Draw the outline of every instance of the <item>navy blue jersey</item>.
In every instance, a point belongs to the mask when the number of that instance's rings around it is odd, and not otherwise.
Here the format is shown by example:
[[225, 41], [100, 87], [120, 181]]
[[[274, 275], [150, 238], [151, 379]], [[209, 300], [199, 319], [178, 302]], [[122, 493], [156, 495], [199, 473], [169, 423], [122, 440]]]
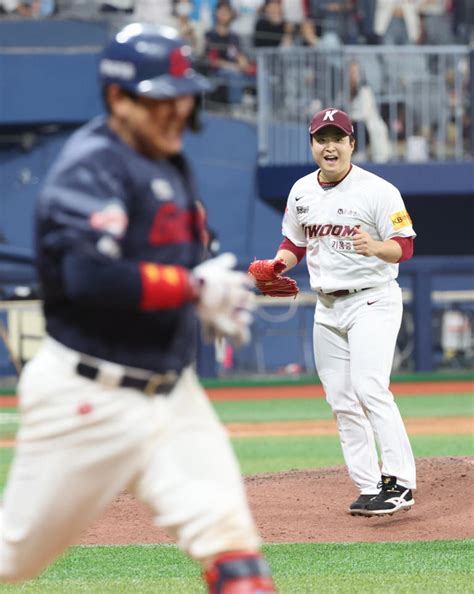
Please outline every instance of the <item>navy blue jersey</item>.
[[97, 118], [77, 131], [68, 141], [47, 177], [37, 205], [36, 222], [37, 257], [47, 333], [65, 345], [83, 353], [124, 365], [160, 372], [171, 370], [180, 371], [194, 359], [197, 320], [194, 305], [188, 302], [176, 307], [147, 311], [140, 307], [142, 286], [140, 262], [182, 266], [189, 270], [201, 261], [203, 253], [202, 235], [196, 205], [196, 196], [186, 162], [182, 156], [159, 160], [152, 160], [135, 152], [110, 130], [104, 118]]

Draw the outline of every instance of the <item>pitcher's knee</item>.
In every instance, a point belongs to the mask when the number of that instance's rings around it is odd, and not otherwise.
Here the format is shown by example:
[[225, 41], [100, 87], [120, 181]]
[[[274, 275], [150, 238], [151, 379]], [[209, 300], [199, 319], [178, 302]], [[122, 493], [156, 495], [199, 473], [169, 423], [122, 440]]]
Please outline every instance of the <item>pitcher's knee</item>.
[[393, 397], [385, 381], [380, 380], [382, 379], [360, 376], [353, 377], [353, 385], [354, 391], [359, 401], [365, 409], [370, 410], [379, 403], [393, 401]]
[[353, 409], [353, 400], [349, 399], [343, 392], [332, 391], [326, 393], [326, 400], [334, 414], [347, 411]]

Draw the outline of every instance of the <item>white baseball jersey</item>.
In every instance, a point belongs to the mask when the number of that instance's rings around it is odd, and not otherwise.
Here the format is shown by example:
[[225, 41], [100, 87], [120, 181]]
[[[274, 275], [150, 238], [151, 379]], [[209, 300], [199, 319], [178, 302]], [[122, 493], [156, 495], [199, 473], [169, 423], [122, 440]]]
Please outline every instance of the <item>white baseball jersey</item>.
[[353, 246], [353, 238], [357, 228], [368, 232], [373, 239], [382, 241], [395, 237], [416, 237], [410, 217], [406, 210], [403, 200], [397, 188], [385, 180], [353, 164], [351, 171], [340, 183], [329, 189], [323, 189], [318, 182], [318, 170], [297, 180], [290, 191], [282, 226], [282, 234], [297, 246], [307, 248], [306, 256], [312, 290], [330, 292], [343, 289], [358, 289], [379, 286], [398, 277], [398, 264], [390, 264], [376, 257], [367, 257], [356, 253]]

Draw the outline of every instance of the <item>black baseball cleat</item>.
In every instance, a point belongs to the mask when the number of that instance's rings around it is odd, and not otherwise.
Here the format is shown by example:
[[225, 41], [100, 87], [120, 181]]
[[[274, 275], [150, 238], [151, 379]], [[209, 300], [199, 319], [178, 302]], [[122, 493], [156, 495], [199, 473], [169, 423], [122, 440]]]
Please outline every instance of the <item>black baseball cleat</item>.
[[362, 511], [362, 515], [370, 517], [375, 516], [390, 515], [401, 510], [408, 511], [414, 505], [415, 501], [413, 497], [411, 489], [398, 484], [395, 476], [382, 476], [382, 480], [379, 484], [381, 488], [380, 492], [367, 503]]
[[350, 506], [348, 510], [350, 514], [354, 516], [358, 516], [365, 515], [364, 511], [367, 503], [377, 495], [375, 494], [361, 494]]

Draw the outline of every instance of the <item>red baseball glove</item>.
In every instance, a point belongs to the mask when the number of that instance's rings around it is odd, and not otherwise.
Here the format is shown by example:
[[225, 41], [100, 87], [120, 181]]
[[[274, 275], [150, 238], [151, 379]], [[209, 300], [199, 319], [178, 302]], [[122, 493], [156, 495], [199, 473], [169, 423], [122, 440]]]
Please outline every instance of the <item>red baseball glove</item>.
[[271, 260], [255, 260], [249, 265], [248, 273], [252, 275], [256, 282], [256, 286], [264, 295], [281, 297], [296, 296], [299, 291], [296, 281], [290, 277], [282, 276], [280, 274], [286, 267], [285, 261], [279, 259]]

